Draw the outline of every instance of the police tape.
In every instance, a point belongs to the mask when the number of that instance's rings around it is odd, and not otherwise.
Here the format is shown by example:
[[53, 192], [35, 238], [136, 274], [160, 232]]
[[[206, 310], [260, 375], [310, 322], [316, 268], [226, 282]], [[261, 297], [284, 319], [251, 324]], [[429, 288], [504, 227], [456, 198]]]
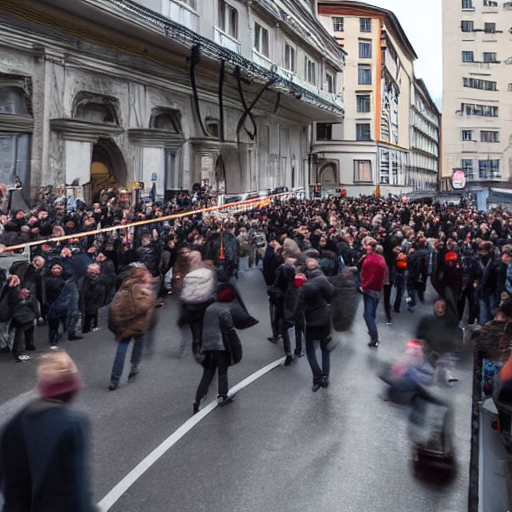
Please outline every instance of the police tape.
[[287, 199], [294, 197], [294, 193], [284, 193], [271, 196], [260, 197], [243, 201], [231, 203], [225, 205], [215, 206], [177, 213], [153, 219], [148, 219], [123, 225], [118, 225], [67, 235], [45, 238], [45, 239], [9, 246], [4, 246], [0, 244], [0, 253], [11, 252], [46, 244], [78, 239], [109, 232], [114, 231], [121, 231], [144, 225], [169, 221], [201, 214], [225, 210], [231, 210], [243, 208], [248, 205], [253, 208], [266, 207], [278, 198]]

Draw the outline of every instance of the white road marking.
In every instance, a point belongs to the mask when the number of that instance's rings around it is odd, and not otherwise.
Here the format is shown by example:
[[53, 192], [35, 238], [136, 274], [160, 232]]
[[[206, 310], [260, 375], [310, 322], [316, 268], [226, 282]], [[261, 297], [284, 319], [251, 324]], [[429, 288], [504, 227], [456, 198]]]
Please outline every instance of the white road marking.
[[[101, 512], [107, 512], [136, 481], [177, 442], [195, 426], [201, 420], [217, 407], [217, 400], [214, 400], [189, 419], [163, 442], [120, 481], [98, 504], [98, 506]], [[232, 396], [245, 387], [283, 363], [285, 358], [281, 358], [255, 372], [229, 390], [228, 395]]]

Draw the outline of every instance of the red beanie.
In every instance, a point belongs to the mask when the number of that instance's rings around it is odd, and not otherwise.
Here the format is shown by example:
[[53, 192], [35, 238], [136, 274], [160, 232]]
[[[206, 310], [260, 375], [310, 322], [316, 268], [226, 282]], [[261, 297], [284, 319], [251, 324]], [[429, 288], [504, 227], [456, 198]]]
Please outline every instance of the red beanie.
[[236, 292], [233, 288], [229, 287], [223, 289], [218, 292], [217, 299], [220, 302], [226, 302], [224, 303], [232, 302], [236, 297]]

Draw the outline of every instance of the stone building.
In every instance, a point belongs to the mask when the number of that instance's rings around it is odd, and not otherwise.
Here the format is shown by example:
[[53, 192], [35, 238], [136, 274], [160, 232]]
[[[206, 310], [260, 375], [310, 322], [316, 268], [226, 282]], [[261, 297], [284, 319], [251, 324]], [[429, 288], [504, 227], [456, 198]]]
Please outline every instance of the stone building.
[[443, 0], [443, 158], [442, 173], [444, 178], [450, 178], [454, 171], [464, 171], [469, 188], [477, 188], [482, 185], [504, 187], [512, 181], [512, 47], [511, 43], [512, 19], [512, 2], [489, 0], [459, 0], [458, 2]]
[[398, 20], [391, 11], [358, 1], [318, 0], [319, 21], [334, 37], [347, 53], [344, 87], [346, 113], [344, 119], [334, 123], [317, 122], [316, 127], [316, 139], [314, 148], [317, 178], [325, 188], [341, 187], [346, 189], [350, 195], [373, 194], [378, 186], [381, 194], [400, 194], [417, 190], [437, 189], [439, 149], [439, 113], [422, 82], [418, 82], [414, 74], [414, 62], [417, 56]]
[[312, 121], [333, 122], [344, 117], [344, 107], [341, 95], [345, 53], [316, 19], [312, 2], [304, 0], [268, 0], [257, 2], [242, 0], [2, 0], [0, 10], [0, 183], [10, 184], [21, 180], [23, 192], [15, 195], [18, 205], [28, 204], [48, 186], [91, 202], [104, 187], [130, 188], [134, 182], [144, 182], [146, 190], [154, 183], [159, 198], [179, 189], [190, 189], [196, 183], [227, 193], [238, 193], [280, 187], [305, 187], [311, 180]]

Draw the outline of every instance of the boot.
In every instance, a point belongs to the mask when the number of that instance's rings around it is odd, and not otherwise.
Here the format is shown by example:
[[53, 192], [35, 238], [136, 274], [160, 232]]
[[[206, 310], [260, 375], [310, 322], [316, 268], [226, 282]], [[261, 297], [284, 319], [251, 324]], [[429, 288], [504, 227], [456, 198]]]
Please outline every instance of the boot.
[[129, 382], [133, 382], [138, 374], [139, 372], [139, 370], [137, 366], [132, 364], [131, 370], [129, 374], [128, 379]]

